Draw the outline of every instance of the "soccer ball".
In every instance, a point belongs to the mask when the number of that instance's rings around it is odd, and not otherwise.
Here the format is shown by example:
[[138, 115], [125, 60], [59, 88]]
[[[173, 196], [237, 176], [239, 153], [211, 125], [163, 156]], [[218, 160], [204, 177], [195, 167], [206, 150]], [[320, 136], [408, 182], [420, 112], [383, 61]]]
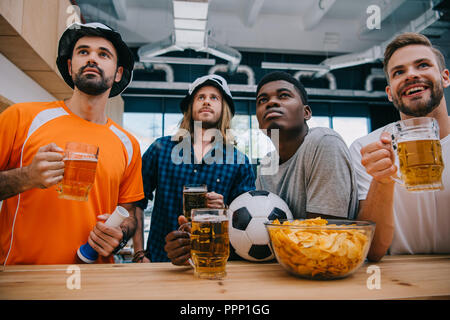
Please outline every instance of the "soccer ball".
[[286, 203], [278, 196], [270, 192], [262, 190], [254, 190], [245, 193], [239, 196], [231, 203], [228, 211], [230, 242], [236, 253], [241, 257], [250, 261], [267, 261], [275, 258], [270, 245], [270, 239], [264, 223], [269, 220], [282, 219], [293, 219], [292, 213]]

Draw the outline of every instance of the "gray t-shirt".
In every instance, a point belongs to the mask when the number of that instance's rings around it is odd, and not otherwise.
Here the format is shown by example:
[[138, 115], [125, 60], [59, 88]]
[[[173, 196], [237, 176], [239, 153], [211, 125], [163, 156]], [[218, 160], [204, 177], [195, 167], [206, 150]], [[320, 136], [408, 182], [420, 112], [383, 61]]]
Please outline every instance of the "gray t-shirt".
[[348, 148], [338, 133], [331, 129], [322, 127], [310, 129], [303, 142], [294, 155], [288, 160], [280, 165], [276, 174], [268, 175], [261, 174], [261, 165], [258, 169], [256, 184], [257, 189], [269, 191], [278, 195], [286, 202], [295, 218], [306, 218], [307, 212], [328, 215], [343, 218], [355, 219], [357, 212], [358, 201], [356, 179]]

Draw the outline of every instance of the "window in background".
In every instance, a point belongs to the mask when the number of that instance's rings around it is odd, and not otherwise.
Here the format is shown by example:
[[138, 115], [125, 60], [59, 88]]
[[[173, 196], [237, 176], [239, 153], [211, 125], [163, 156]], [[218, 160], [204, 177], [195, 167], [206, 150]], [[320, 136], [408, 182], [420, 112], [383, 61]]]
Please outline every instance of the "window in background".
[[326, 127], [330, 128], [330, 117], [326, 116], [312, 116], [310, 120], [307, 121], [308, 126], [309, 128], [318, 127]]
[[158, 138], [162, 136], [162, 113], [147, 113], [123, 112], [123, 125], [125, 129], [135, 136], [139, 143], [141, 151], [141, 155], [143, 155], [150, 145]]
[[164, 136], [170, 135], [174, 135], [178, 130], [180, 122], [183, 117], [183, 113], [165, 113], [164, 116]]
[[332, 125], [333, 129], [339, 133], [342, 137], [346, 143], [349, 148], [352, 142], [356, 140], [356, 139], [368, 134], [368, 118], [364, 117], [332, 117]]
[[[350, 146], [352, 142], [358, 138], [368, 134], [368, 123], [369, 119], [365, 117], [340, 117], [336, 116], [332, 117], [322, 116], [314, 116], [308, 121], [308, 125], [310, 128], [317, 127], [327, 127], [331, 128], [340, 134], [348, 146]], [[331, 121], [331, 127], [330, 124], [330, 119]]]
[[[128, 131], [135, 136], [140, 146], [141, 151], [141, 155], [143, 155], [150, 145], [158, 138], [162, 136], [163, 132], [163, 113], [128, 112], [123, 112], [123, 127]], [[144, 224], [143, 228], [144, 240], [144, 245], [146, 245], [151, 223], [151, 215], [153, 208], [153, 201], [149, 201], [147, 207], [144, 211]], [[177, 114], [165, 114], [164, 121], [164, 130], [165, 134], [169, 134], [173, 127], [173, 123], [177, 121]]]

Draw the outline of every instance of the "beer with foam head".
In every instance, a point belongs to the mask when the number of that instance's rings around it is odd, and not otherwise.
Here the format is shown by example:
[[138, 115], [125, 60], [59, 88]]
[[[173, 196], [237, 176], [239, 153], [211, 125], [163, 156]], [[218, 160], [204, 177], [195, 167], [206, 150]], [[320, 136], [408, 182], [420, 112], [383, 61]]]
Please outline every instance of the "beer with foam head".
[[98, 147], [86, 144], [72, 142], [68, 142], [66, 145], [64, 160], [65, 165], [63, 179], [58, 185], [57, 190], [59, 194], [58, 198], [65, 199], [83, 201], [87, 201], [88, 199], [89, 192], [95, 180], [96, 170], [98, 159]]
[[229, 230], [228, 232], [229, 222], [226, 213], [226, 209], [193, 209], [192, 214], [191, 243], [191, 256], [195, 271], [195, 275], [200, 278], [213, 279], [220, 279], [226, 276], [226, 264], [230, 253], [229, 244]]

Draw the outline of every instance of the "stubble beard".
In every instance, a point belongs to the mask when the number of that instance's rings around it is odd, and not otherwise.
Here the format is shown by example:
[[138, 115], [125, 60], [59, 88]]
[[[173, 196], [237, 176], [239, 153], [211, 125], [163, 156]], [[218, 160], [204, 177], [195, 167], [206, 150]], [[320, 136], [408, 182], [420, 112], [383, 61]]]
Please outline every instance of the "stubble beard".
[[[80, 68], [78, 72], [74, 75], [73, 80], [74, 84], [79, 90], [88, 95], [97, 96], [102, 94], [112, 87], [114, 80], [114, 76], [109, 77], [105, 77], [103, 70], [95, 66], [87, 65], [81, 68]], [[95, 68], [101, 73], [96, 76], [91, 74], [83, 74], [83, 71], [88, 67]]]
[[219, 122], [220, 121], [201, 121], [202, 123], [202, 127], [203, 129], [207, 129], [218, 128]]
[[[427, 115], [431, 113], [434, 109], [438, 107], [443, 97], [443, 87], [442, 83], [432, 83], [431, 81], [427, 81], [426, 83], [430, 89], [430, 96], [427, 100], [418, 102], [410, 102], [410, 105], [406, 105], [402, 100], [401, 93], [397, 95], [393, 95], [393, 103], [396, 108], [402, 113], [409, 116], [418, 117], [422, 117]], [[414, 103], [415, 107], [410, 106]]]
[[200, 121], [203, 129], [209, 129], [218, 128], [221, 121], [221, 118], [220, 118], [216, 120], [211, 119], [201, 120], [194, 120], [193, 118], [193, 121]]

